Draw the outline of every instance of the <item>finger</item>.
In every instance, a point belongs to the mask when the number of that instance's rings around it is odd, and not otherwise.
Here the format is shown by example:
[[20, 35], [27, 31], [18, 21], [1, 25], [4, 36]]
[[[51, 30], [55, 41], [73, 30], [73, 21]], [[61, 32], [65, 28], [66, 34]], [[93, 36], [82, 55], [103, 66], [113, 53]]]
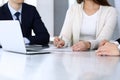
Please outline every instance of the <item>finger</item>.
[[108, 56], [109, 55], [108, 52], [104, 51], [105, 52], [98, 52], [97, 55], [100, 56]]
[[98, 57], [99, 56], [102, 56], [102, 52], [97, 52]]
[[96, 50], [95, 53], [99, 53], [100, 51], [101, 50]]
[[63, 41], [59, 41], [57, 45], [57, 48], [60, 48], [64, 46], [64, 45]]
[[74, 49], [73, 52], [77, 52], [81, 50], [78, 49]]
[[72, 48], [74, 51], [77, 47], [76, 46], [72, 46]]
[[103, 46], [99, 48], [98, 49], [97, 51], [99, 52], [100, 51], [106, 51], [106, 47]]
[[104, 41], [100, 42], [99, 47], [104, 46], [102, 45], [106, 45], [104, 44], [109, 41], [105, 40], [102, 40]]
[[104, 46], [105, 43], [103, 42], [102, 41], [99, 45], [99, 47]]
[[74, 51], [81, 51], [80, 47], [75, 47], [71, 49]]
[[78, 46], [79, 45], [75, 44], [71, 47], [73, 48], [77, 48]]
[[56, 47], [58, 42], [55, 41], [53, 43]]
[[55, 41], [59, 41], [62, 40], [58, 37], [55, 37], [54, 40]]
[[61, 39], [58, 38], [55, 38], [54, 41], [57, 42]]
[[62, 48], [64, 46], [60, 45], [57, 45], [57, 48]]

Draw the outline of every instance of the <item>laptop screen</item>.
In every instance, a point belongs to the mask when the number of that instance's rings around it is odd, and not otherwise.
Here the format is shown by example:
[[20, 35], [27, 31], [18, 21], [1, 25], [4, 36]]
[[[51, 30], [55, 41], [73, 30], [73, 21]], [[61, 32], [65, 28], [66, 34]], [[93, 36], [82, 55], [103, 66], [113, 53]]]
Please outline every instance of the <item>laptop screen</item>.
[[0, 42], [2, 46], [3, 49], [5, 50], [18, 52], [22, 52], [22, 53], [26, 52], [25, 44], [24, 41], [21, 29], [19, 22], [15, 20], [0, 20]]

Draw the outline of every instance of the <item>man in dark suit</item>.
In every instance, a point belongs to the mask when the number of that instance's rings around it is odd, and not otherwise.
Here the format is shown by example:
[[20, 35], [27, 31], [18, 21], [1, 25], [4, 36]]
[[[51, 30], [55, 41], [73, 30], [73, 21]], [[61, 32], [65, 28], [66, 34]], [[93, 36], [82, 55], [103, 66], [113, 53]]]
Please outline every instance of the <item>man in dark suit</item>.
[[[46, 28], [45, 27], [44, 23], [43, 23], [39, 14], [34, 6], [26, 4], [25, 2], [24, 4], [24, 0], [9, 0], [8, 3], [7, 3], [0, 7], [0, 20], [19, 20], [19, 21], [21, 25], [22, 32], [24, 37], [24, 39], [27, 45], [28, 44], [36, 44], [45, 45], [49, 43], [49, 37], [50, 37], [48, 32]], [[32, 29], [35, 34], [35, 36], [32, 36]]]

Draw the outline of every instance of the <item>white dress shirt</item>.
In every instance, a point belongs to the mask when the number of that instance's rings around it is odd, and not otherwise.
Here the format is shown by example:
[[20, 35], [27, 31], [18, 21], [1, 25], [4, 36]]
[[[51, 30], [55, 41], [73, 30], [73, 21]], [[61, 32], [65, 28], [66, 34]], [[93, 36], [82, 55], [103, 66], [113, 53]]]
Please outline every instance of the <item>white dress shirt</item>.
[[[21, 13], [22, 12], [22, 7], [17, 11], [10, 6], [9, 1], [8, 3], [8, 7], [11, 13], [13, 20], [16, 20], [16, 16], [14, 14], [17, 12]], [[25, 44], [29, 44], [30, 42], [30, 40], [25, 37], [24, 38]], [[21, 14], [20, 13], [19, 19], [21, 24]]]
[[117, 46], [120, 51], [120, 45], [118, 41], [113, 41], [111, 40], [110, 42], [116, 44], [114, 45], [118, 45]]

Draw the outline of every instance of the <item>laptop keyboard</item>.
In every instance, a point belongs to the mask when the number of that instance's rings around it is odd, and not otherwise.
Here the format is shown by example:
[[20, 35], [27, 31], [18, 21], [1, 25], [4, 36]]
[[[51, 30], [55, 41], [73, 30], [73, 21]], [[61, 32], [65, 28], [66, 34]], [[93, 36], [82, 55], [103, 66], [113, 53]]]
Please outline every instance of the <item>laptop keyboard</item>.
[[36, 45], [27, 45], [26, 48], [27, 51], [40, 51], [42, 49], [50, 47], [48, 46]]

